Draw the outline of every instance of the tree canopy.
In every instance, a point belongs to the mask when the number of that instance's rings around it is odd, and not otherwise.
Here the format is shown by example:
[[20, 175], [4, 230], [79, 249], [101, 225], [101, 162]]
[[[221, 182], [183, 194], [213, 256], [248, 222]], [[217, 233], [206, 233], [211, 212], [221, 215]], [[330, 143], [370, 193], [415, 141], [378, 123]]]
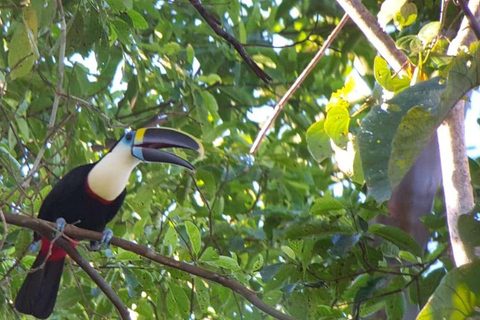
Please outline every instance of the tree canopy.
[[[0, 53], [0, 214], [2, 218], [0, 248], [0, 305], [7, 320], [25, 317], [14, 310], [12, 302], [36, 255], [31, 251], [32, 231], [5, 221], [6, 213], [35, 217], [43, 200], [57, 180], [74, 167], [99, 160], [128, 129], [152, 126], [172, 127], [197, 137], [204, 144], [205, 157], [179, 152], [194, 163], [196, 172], [165, 165], [140, 165], [130, 178], [127, 197], [121, 211], [109, 225], [117, 237], [145, 246], [157, 253], [231, 279], [276, 310], [297, 319], [365, 318], [380, 312], [389, 319], [402, 319], [407, 305], [424, 308], [419, 319], [428, 319], [429, 314], [461, 319], [476, 314], [480, 303], [478, 262], [454, 269], [442, 193], [437, 194], [431, 211], [420, 219], [429, 238], [428, 248], [407, 230], [377, 221], [388, 214], [387, 201], [457, 101], [480, 83], [479, 49], [475, 42], [456, 57], [445, 54], [450, 40], [455, 36], [465, 11], [451, 3], [442, 14], [436, 1], [362, 1], [410, 62], [400, 71], [392, 70], [353, 21], [349, 21], [281, 111], [254, 154], [249, 149], [273, 108], [296, 80], [346, 13], [335, 1], [213, 0], [97, 0], [79, 1], [13, 0], [0, 3], [1, 40]], [[269, 319], [273, 316], [261, 310], [241, 292], [178, 267], [164, 265], [115, 245], [94, 253], [81, 244], [77, 248], [138, 319]], [[78, 264], [68, 259], [52, 319], [110, 319], [119, 317], [112, 303]], [[474, 213], [461, 219], [461, 232], [472, 249], [478, 244], [478, 216]], [[478, 159], [469, 159], [475, 192], [480, 188]], [[393, 100], [381, 95], [389, 91]]]

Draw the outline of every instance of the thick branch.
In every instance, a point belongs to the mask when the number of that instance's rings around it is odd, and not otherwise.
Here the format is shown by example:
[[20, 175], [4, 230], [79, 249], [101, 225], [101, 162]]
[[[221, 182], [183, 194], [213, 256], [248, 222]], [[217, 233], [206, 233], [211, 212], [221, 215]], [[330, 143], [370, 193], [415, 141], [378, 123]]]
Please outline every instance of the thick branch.
[[[461, 215], [468, 213], [474, 206], [474, 200], [465, 141], [464, 113], [465, 101], [462, 100], [457, 103], [443, 123], [437, 130], [438, 137], [441, 142], [439, 145], [442, 171], [444, 195], [447, 212], [447, 219], [451, 244], [455, 263], [457, 267], [473, 261], [474, 257], [469, 256], [467, 246], [461, 239], [458, 227], [458, 221]], [[464, 17], [456, 37], [451, 43], [448, 49], [448, 54], [452, 55], [456, 55], [460, 47], [464, 45], [468, 45], [475, 40], [475, 35], [470, 26], [468, 17]], [[469, 9], [474, 13], [475, 17], [480, 17], [480, 0], [469, 1]]]
[[405, 67], [409, 60], [407, 56], [400, 50], [396, 46], [392, 38], [385, 32], [381, 29], [376, 20], [360, 0], [336, 0], [364, 34], [370, 43], [377, 49], [381, 56], [385, 59], [395, 72], [401, 74], [405, 73]]
[[270, 82], [272, 79], [268, 74], [259, 67], [253, 59], [249, 56], [244, 47], [237, 39], [223, 29], [220, 21], [210, 14], [202, 5], [201, 0], [189, 0], [198, 12], [210, 26], [216, 34], [223, 38], [235, 48], [236, 50], [256, 75], [266, 83]]
[[462, 10], [465, 14], [466, 19], [467, 19], [470, 26], [478, 39], [480, 39], [480, 25], [479, 23], [470, 9], [466, 0], [458, 0], [458, 3]]
[[34, 219], [26, 216], [15, 215], [10, 213], [2, 213], [7, 223], [26, 227], [33, 230], [52, 241], [61, 248], [85, 271], [112, 302], [115, 306], [122, 319], [130, 319], [129, 313], [127, 308], [122, 301], [105, 281], [79, 253], [72, 245], [68, 239], [64, 237], [59, 237], [55, 230], [56, 225], [53, 223], [38, 219]]
[[[115, 237], [113, 237], [110, 243], [123, 249], [133, 252], [146, 258], [166, 266], [174, 268], [188, 273], [217, 283], [228, 288], [241, 295], [247, 300], [266, 313], [280, 320], [294, 320], [295, 318], [285, 314], [268, 305], [259, 298], [254, 291], [247, 288], [237, 281], [216, 273], [167, 257], [163, 256], [144, 246]], [[17, 215], [10, 213], [4, 213], [7, 223], [28, 228], [42, 234], [46, 227], [51, 232], [51, 227], [55, 227], [54, 223], [21, 215]], [[79, 228], [68, 224], [64, 231], [65, 234], [76, 239], [101, 241], [102, 237], [101, 233]]]

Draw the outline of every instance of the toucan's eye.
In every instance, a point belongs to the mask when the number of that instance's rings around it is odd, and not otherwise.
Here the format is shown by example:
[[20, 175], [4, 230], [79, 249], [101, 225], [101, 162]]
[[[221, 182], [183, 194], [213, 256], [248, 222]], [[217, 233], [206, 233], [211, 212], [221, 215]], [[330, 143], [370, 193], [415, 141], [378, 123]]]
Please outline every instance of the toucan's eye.
[[130, 132], [126, 134], [125, 137], [127, 141], [130, 141], [131, 140], [133, 136], [132, 132]]

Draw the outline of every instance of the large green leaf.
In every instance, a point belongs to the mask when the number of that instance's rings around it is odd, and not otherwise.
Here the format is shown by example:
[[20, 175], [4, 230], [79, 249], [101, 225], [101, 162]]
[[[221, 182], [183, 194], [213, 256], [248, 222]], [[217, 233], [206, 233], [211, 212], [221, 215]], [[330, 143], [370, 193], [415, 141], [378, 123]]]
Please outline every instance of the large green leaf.
[[373, 107], [368, 116], [363, 120], [361, 131], [359, 135], [359, 145], [362, 158], [363, 169], [369, 190], [376, 200], [380, 202], [388, 200], [394, 187], [399, 184], [440, 124], [454, 105], [459, 100], [471, 89], [480, 84], [480, 71], [478, 43], [474, 43], [470, 49], [470, 53], [462, 53], [454, 60], [446, 81], [438, 77], [415, 85], [401, 92], [385, 104]]
[[421, 256], [422, 252], [419, 246], [416, 242], [409, 234], [404, 231], [400, 229], [395, 227], [378, 224], [373, 224], [375, 225], [370, 226], [369, 231], [371, 233], [381, 237], [393, 243], [402, 249], [408, 250], [418, 256]]
[[479, 308], [480, 306], [480, 262], [478, 260], [450, 271], [443, 279], [438, 287], [418, 316], [416, 320], [455, 319], [474, 319], [480, 316]]

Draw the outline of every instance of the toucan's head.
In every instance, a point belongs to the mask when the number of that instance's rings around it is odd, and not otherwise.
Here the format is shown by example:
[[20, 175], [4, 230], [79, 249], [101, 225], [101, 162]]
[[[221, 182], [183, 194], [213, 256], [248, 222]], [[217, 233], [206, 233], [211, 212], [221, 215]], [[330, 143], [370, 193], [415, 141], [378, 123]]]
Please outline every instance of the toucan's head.
[[144, 162], [155, 162], [168, 163], [182, 166], [194, 171], [194, 166], [187, 161], [173, 154], [159, 149], [170, 148], [181, 148], [193, 150], [199, 152], [202, 157], [203, 155], [203, 145], [190, 135], [168, 128], [162, 128], [152, 127], [150, 128], [142, 128], [132, 131], [126, 133], [118, 143], [118, 144], [127, 145], [130, 147], [132, 156]]

